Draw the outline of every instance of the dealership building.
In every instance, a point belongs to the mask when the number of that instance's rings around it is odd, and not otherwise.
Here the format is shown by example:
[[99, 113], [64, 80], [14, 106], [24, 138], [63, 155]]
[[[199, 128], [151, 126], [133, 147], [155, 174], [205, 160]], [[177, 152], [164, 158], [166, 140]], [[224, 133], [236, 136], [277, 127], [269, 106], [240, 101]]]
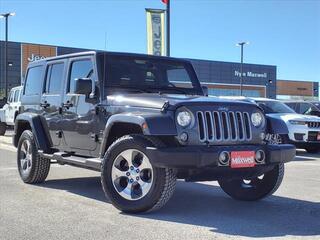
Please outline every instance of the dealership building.
[[[281, 80], [277, 80], [277, 67], [273, 65], [249, 64], [243, 64], [243, 96], [289, 99], [319, 99], [319, 82]], [[8, 89], [20, 85], [23, 81], [28, 63], [38, 59], [82, 51], [86, 51], [89, 49], [83, 49], [68, 47], [52, 46], [30, 43], [12, 42], [8, 42]], [[239, 85], [241, 73], [239, 63], [206, 60], [190, 59], [194, 67], [198, 77], [202, 84], [208, 86], [210, 95], [220, 96], [221, 95], [240, 95]], [[0, 41], [0, 94], [3, 95], [4, 91], [4, 41]]]

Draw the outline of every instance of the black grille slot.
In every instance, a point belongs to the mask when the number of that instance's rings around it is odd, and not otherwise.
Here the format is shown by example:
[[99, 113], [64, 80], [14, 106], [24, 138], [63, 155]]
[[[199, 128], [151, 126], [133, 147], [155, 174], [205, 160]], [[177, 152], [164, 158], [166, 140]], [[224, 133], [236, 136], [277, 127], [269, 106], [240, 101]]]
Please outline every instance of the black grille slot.
[[244, 127], [242, 118], [242, 114], [239, 112], [236, 113], [238, 126], [239, 134], [239, 138], [240, 140], [244, 139]]
[[249, 140], [252, 138], [250, 118], [248, 113], [236, 112], [230, 111], [228, 112], [224, 111], [220, 112], [216, 111], [211, 112], [209, 111], [204, 112], [200, 111], [197, 112], [197, 116], [199, 132], [199, 138], [201, 142], [209, 142], [225, 140], [228, 141], [242, 141]]
[[222, 112], [222, 122], [224, 139], [228, 139], [229, 138], [229, 134], [228, 123], [227, 114], [226, 112]]
[[233, 112], [229, 112], [230, 125], [231, 131], [231, 137], [233, 140], [237, 138], [236, 133], [236, 123], [235, 116]]
[[218, 112], [214, 112], [213, 115], [214, 113], [214, 123], [215, 123], [214, 125], [216, 134], [216, 138], [217, 140], [221, 140], [222, 136], [221, 135], [221, 124], [220, 117]]
[[205, 128], [204, 123], [205, 125], [204, 117], [202, 112], [198, 112], [197, 115], [198, 119], [199, 135], [201, 141], [204, 141], [205, 139]]
[[213, 120], [210, 112], [205, 112], [207, 126], [208, 140], [213, 140], [214, 136], [213, 135]]
[[244, 120], [245, 128], [246, 138], [249, 138], [247, 139], [251, 138], [251, 134], [250, 123], [249, 114], [247, 113], [242, 114], [244, 115]]

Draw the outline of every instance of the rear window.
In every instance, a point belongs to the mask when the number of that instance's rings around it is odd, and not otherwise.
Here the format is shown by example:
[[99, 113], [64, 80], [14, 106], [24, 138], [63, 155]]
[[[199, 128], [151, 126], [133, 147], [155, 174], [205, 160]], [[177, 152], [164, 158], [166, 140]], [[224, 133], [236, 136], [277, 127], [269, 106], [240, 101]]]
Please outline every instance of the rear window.
[[42, 74], [42, 66], [37, 66], [35, 67], [29, 68], [27, 74], [25, 84], [25, 89], [24, 91], [25, 95], [40, 95], [42, 87], [42, 78], [41, 80]]

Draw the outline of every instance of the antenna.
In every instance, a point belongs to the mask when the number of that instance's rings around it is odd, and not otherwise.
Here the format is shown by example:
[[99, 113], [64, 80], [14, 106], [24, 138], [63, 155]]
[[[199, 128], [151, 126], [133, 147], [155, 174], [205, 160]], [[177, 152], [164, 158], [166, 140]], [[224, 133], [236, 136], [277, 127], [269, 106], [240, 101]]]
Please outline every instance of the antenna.
[[107, 32], [105, 32], [105, 36], [104, 49], [106, 52], [107, 48]]

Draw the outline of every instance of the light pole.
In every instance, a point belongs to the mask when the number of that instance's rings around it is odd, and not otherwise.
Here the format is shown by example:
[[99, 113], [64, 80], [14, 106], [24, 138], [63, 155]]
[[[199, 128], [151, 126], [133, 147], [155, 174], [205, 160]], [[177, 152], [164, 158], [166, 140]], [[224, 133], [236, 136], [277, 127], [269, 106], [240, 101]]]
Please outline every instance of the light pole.
[[242, 91], [243, 93], [242, 89], [243, 81], [243, 46], [247, 44], [249, 44], [249, 42], [241, 42], [236, 44], [238, 45], [236, 46], [240, 46], [241, 48], [241, 57], [240, 72], [241, 72], [240, 75], [241, 73], [240, 78], [240, 96], [242, 96]]
[[8, 53], [7, 49], [8, 39], [8, 19], [10, 16], [14, 16], [16, 14], [13, 12], [9, 13], [0, 14], [0, 18], [5, 18], [5, 37], [4, 54], [4, 71], [5, 89], [5, 98], [7, 98], [8, 88], [8, 67], [7, 69], [8, 61]]

